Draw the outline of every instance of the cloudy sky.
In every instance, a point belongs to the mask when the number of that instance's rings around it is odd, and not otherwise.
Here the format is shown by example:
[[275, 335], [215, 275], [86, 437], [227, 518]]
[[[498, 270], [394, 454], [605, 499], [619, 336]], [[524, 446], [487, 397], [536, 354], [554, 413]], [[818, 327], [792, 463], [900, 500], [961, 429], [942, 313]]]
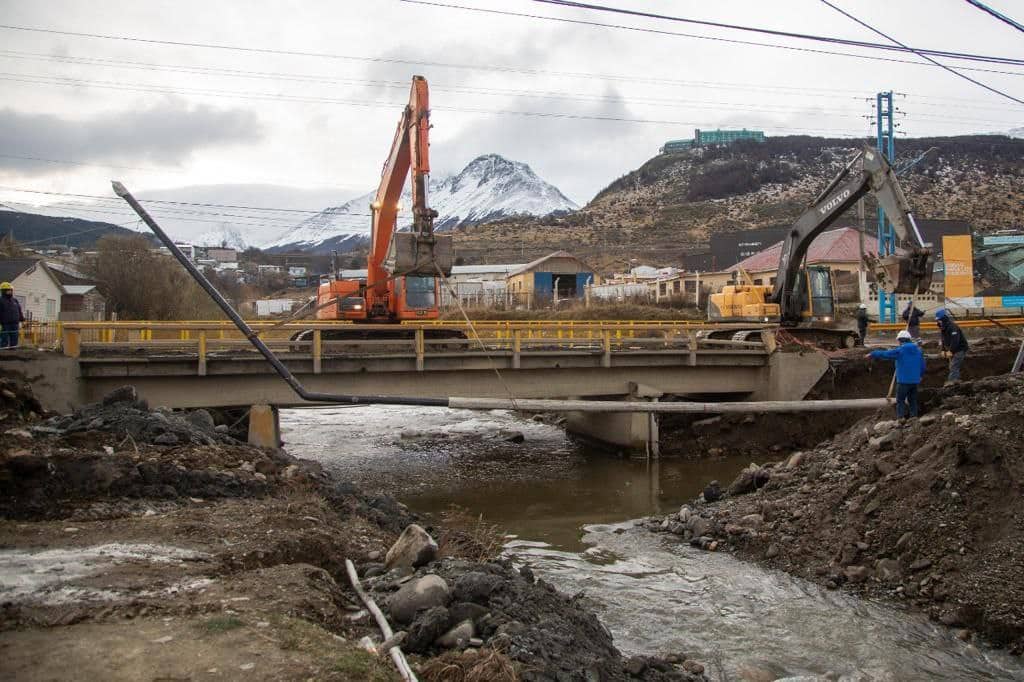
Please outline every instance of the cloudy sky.
[[[613, 179], [651, 157], [666, 139], [692, 136], [694, 127], [757, 127], [771, 134], [867, 135], [874, 92], [897, 90], [901, 132], [913, 136], [999, 131], [1024, 125], [1023, 107], [909, 55], [554, 6], [529, 0], [438, 0], [418, 5], [395, 0], [245, 1], [0, 0], [0, 203], [22, 206], [73, 199], [12, 189], [108, 196], [110, 177], [123, 179], [138, 196], [318, 210], [375, 187], [413, 73], [429, 78], [432, 102], [432, 157], [434, 173], [455, 172], [478, 154], [496, 152], [526, 163], [581, 205]], [[1024, 59], [1024, 35], [962, 0], [832, 0], [834, 4], [910, 46]], [[651, 1], [594, 0], [600, 4], [692, 18], [878, 42], [886, 41], [818, 0]], [[1024, 100], [1024, 66], [944, 61], [974, 68], [970, 76]], [[1022, 21], [1024, 8], [1012, 0], [991, 0], [987, 4]], [[915, 62], [903, 63], [810, 52], [809, 48]], [[708, 38], [771, 43], [805, 50], [745, 45]], [[89, 219], [89, 201], [77, 213]], [[286, 225], [285, 214], [269, 223]]]

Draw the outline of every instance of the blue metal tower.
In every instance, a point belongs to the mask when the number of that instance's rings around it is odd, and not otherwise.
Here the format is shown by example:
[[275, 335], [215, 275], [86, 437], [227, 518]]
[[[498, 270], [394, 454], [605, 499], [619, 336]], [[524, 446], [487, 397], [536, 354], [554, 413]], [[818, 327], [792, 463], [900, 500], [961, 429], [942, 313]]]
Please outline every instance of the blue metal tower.
[[[876, 101], [877, 148], [892, 164], [895, 160], [894, 117], [893, 91], [877, 93]], [[886, 218], [884, 211], [880, 206], [877, 210], [878, 216], [878, 251], [880, 257], [895, 254], [896, 246], [895, 233], [891, 224]], [[879, 307], [879, 321], [896, 322], [896, 295], [878, 289]]]

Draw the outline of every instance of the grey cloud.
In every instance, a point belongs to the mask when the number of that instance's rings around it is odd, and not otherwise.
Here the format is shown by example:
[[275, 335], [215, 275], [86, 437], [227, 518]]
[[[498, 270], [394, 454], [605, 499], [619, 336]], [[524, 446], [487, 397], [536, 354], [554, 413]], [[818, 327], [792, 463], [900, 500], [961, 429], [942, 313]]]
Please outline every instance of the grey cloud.
[[222, 145], [257, 142], [263, 135], [263, 125], [253, 112], [242, 109], [218, 109], [204, 105], [190, 106], [178, 99], [169, 98], [145, 109], [115, 111], [85, 120], [75, 120], [54, 115], [27, 113], [8, 108], [0, 109], [0, 169], [34, 175], [53, 173], [54, 165], [14, 157], [27, 157], [93, 163], [179, 165], [198, 149]]
[[[655, 155], [660, 142], [669, 137], [655, 126], [610, 120], [504, 115], [496, 114], [481, 118], [462, 128], [451, 137], [435, 138], [432, 154], [438, 168], [456, 168], [480, 154], [494, 152], [528, 164], [542, 177], [556, 186], [577, 203], [584, 204], [611, 181]], [[625, 102], [610, 89], [605, 93], [609, 99], [590, 102], [574, 102], [556, 108], [571, 114], [611, 119], [636, 117]], [[506, 109], [518, 111], [537, 111], [537, 99], [524, 98], [507, 104]], [[440, 130], [446, 127], [445, 118], [458, 115], [436, 110], [431, 119]]]

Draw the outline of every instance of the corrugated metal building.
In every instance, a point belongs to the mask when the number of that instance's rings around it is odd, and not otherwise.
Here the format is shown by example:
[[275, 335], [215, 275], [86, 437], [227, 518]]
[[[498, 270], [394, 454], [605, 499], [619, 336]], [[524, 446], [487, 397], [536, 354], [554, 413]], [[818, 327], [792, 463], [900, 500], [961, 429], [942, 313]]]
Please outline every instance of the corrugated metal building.
[[587, 285], [600, 283], [599, 278], [591, 267], [578, 258], [565, 251], [557, 251], [525, 265], [509, 274], [507, 280], [507, 293], [518, 302], [534, 301], [539, 304], [548, 301], [583, 297]]

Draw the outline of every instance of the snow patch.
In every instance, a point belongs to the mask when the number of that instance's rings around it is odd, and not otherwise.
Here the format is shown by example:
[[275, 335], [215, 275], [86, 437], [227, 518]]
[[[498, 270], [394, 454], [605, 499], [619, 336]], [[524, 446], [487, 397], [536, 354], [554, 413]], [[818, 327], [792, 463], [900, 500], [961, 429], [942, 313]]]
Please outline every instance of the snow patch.
[[[556, 212], [574, 210], [578, 207], [555, 187], [538, 176], [527, 164], [509, 160], [496, 153], [477, 157], [456, 175], [430, 179], [428, 190], [428, 204], [439, 213], [434, 228], [444, 230], [519, 215], [541, 216]], [[305, 220], [261, 247], [268, 250], [304, 249], [324, 252], [333, 250], [346, 251], [368, 242], [370, 230], [370, 206], [376, 192], [370, 192]], [[411, 226], [411, 189], [407, 185], [399, 202], [406, 209], [399, 213], [398, 229]]]

